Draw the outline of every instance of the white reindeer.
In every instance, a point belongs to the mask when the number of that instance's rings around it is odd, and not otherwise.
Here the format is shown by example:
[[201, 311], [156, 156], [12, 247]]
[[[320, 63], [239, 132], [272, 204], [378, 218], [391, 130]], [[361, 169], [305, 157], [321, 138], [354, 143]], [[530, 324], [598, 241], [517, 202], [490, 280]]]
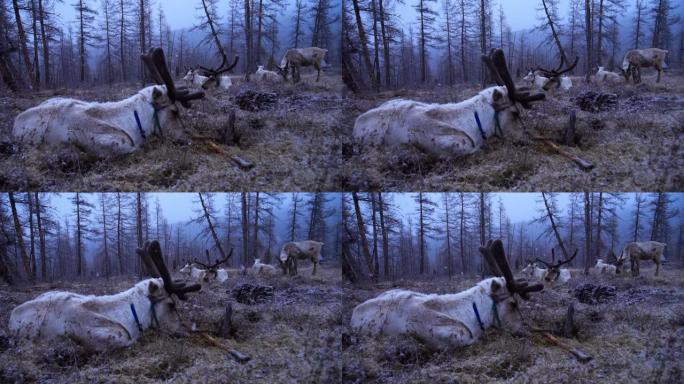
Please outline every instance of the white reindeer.
[[605, 70], [603, 66], [599, 66], [595, 77], [597, 81], [607, 83], [625, 83], [625, 78], [617, 73]]
[[99, 158], [104, 158], [132, 153], [141, 149], [148, 138], [155, 134], [168, 136], [175, 140], [183, 139], [184, 134], [177, 102], [189, 108], [189, 101], [205, 97], [203, 92], [191, 93], [176, 88], [166, 66], [163, 50], [157, 48], [149, 54], [142, 57], [153, 78], [160, 86], [151, 86], [122, 101], [104, 103], [88, 102], [64, 98], [49, 99], [36, 107], [26, 110], [16, 117], [13, 129], [13, 136], [20, 142], [35, 146], [45, 145], [50, 146], [72, 145]]
[[402, 99], [392, 100], [362, 114], [356, 120], [353, 131], [354, 138], [363, 143], [377, 146], [392, 147], [404, 145], [412, 145], [443, 160], [475, 153], [491, 136], [520, 127], [520, 106], [530, 108], [530, 102], [543, 100], [545, 96], [541, 93], [531, 95], [517, 91], [507, 69], [503, 52], [496, 49], [489, 57], [481, 57], [490, 69], [492, 76], [500, 86], [487, 88], [474, 97], [459, 103], [431, 104]]
[[206, 281], [207, 272], [206, 270], [198, 268], [192, 265], [192, 263], [186, 263], [184, 267], [179, 270], [180, 273], [191, 278], [195, 281]]
[[283, 77], [277, 73], [273, 71], [265, 70], [263, 66], [259, 65], [255, 74], [255, 79], [257, 83], [272, 83], [270, 84], [280, 83], [283, 81]]
[[351, 319], [351, 327], [362, 334], [414, 337], [432, 349], [443, 350], [473, 344], [484, 334], [486, 329], [494, 326], [520, 332], [523, 328], [523, 320], [518, 307], [516, 293], [525, 299], [529, 298], [528, 293], [543, 290], [543, 284], [529, 285], [514, 279], [505, 257], [502, 242], [497, 240], [480, 249], [490, 264], [495, 266], [504, 277], [495, 277], [486, 279], [466, 291], [454, 294], [425, 294], [399, 289], [388, 291], [355, 307]]
[[605, 274], [615, 275], [617, 272], [617, 267], [614, 265], [607, 263], [604, 262], [603, 259], [598, 259], [595, 267], [597, 271], [601, 274], [607, 273]]
[[[569, 270], [565, 269], [560, 269], [562, 265], [569, 263], [577, 256], [578, 250], [579, 249], [575, 249], [575, 251], [569, 259], [565, 260], [560, 260], [557, 262], [552, 263], [548, 263], [541, 259], [537, 258], [536, 261], [544, 264], [547, 268], [542, 280], [547, 283], [554, 284], [558, 283], [563, 284], [567, 283], [571, 278], [571, 274]], [[555, 259], [555, 252], [553, 247], [551, 251], [552, 255], [552, 259], [556, 260]]]
[[190, 86], [196, 88], [201, 88], [206, 90], [213, 88], [223, 90], [228, 90], [232, 85], [232, 79], [227, 75], [222, 75], [218, 77], [218, 81], [214, 78], [207, 76], [202, 75], [200, 69], [190, 69], [187, 73], [183, 80]]
[[306, 241], [293, 242], [289, 242], [283, 245], [280, 252], [279, 261], [284, 274], [286, 274], [295, 275], [297, 274], [297, 260], [310, 260], [313, 264], [313, 270], [312, 275], [315, 275], [317, 270], [317, 266], [321, 258], [321, 249], [324, 243], [311, 240], [304, 240]]
[[533, 278], [537, 280], [542, 280], [543, 278], [546, 273], [546, 269], [540, 268], [537, 266], [536, 262], [530, 262], [526, 267], [521, 270], [522, 274], [527, 277], [531, 279]]
[[176, 304], [172, 294], [182, 300], [186, 299], [185, 293], [200, 291], [201, 286], [173, 282], [161, 255], [161, 248], [158, 242], [146, 243], [143, 250], [137, 250], [151, 274], [162, 277], [143, 280], [128, 290], [114, 295], [102, 296], [82, 295], [69, 292], [54, 291], [45, 293], [16, 307], [10, 315], [9, 328], [18, 338], [51, 340], [61, 336], [66, 336], [89, 350], [100, 351], [129, 346], [142, 336], [144, 330], [155, 327], [174, 333], [182, 333], [183, 327], [176, 309]]
[[320, 78], [321, 65], [324, 60], [328, 50], [316, 47], [309, 47], [307, 48], [296, 48], [288, 49], [281, 61], [279, 69], [284, 79], [287, 80], [288, 69], [292, 69], [292, 74], [293, 84], [301, 80], [300, 67], [307, 66], [313, 66], [317, 71], [316, 83]]
[[255, 258], [254, 263], [252, 267], [252, 272], [257, 275], [274, 275], [277, 273], [277, 269], [273, 265], [261, 263], [260, 258]]

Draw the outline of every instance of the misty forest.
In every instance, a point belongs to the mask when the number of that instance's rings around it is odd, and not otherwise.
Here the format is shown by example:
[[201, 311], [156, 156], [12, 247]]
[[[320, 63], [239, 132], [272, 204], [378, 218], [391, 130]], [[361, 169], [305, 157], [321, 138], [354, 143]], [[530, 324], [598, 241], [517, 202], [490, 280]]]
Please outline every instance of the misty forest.
[[[593, 189], [649, 191], [655, 189], [677, 191], [682, 179], [680, 138], [683, 105], [684, 10], [678, 2], [665, 0], [530, 0], [513, 2], [489, 0], [419, 0], [403, 2], [382, 0], [349, 0], [343, 10], [342, 79], [357, 95], [345, 124], [348, 139], [362, 147], [342, 154], [353, 166], [342, 171], [342, 178], [352, 189], [413, 190], [497, 190], [538, 191], [538, 185], [560, 191], [574, 191], [577, 185], [588, 185]], [[508, 106], [491, 93], [491, 85], [499, 85], [516, 107]], [[385, 145], [396, 145], [400, 152], [383, 150]], [[507, 16], [516, 16], [516, 28], [510, 26]]]
[[[0, 131], [3, 172], [0, 184], [15, 191], [32, 184], [42, 191], [88, 190], [90, 185], [108, 185], [119, 190], [231, 190], [268, 185], [268, 190], [334, 190], [328, 170], [339, 162], [337, 138], [338, 103], [343, 86], [339, 76], [340, 50], [340, 6], [335, 0], [261, 0], [257, 1], [207, 0], [185, 1], [81, 0], [71, 4], [53, 0], [0, 0]], [[37, 129], [35, 120], [58, 115], [64, 118]], [[150, 85], [165, 85], [156, 97]], [[95, 137], [85, 134], [91, 125], [97, 125]], [[79, 100], [65, 106], [64, 98]], [[170, 24], [171, 19], [188, 26]]]
[[[353, 327], [343, 344], [343, 382], [441, 382], [456, 377], [466, 382], [528, 382], [540, 377], [557, 382], [631, 382], [645, 380], [668, 382], [681, 375], [681, 364], [675, 357], [682, 346], [681, 337], [668, 338], [673, 329], [681, 329], [683, 294], [681, 268], [684, 257], [684, 228], [682, 195], [678, 193], [347, 193], [343, 194], [341, 254], [346, 291], [342, 317]], [[506, 298], [479, 302], [478, 292], [490, 292], [487, 276], [504, 277], [509, 290], [518, 289], [522, 300], [513, 301], [514, 314], [506, 313]], [[655, 246], [661, 252], [656, 263], [643, 257], [639, 268], [631, 263], [633, 244]], [[524, 322], [527, 332], [515, 327]], [[368, 334], [383, 334], [372, 339]]]
[[[304, 381], [329, 382], [337, 373], [339, 338], [333, 337], [339, 328], [341, 267], [338, 259], [340, 194], [316, 193], [195, 193], [175, 194], [153, 193], [9, 193], [0, 196], [0, 225], [3, 238], [0, 247], [0, 341], [0, 381], [18, 382], [56, 380], [61, 382], [126, 381], [143, 379], [152, 382], [174, 379], [189, 382], [222, 382], [229, 376], [237, 382], [273, 382]], [[114, 351], [112, 335], [91, 346], [87, 340], [71, 336], [54, 341], [46, 334], [28, 350], [6, 344], [13, 323], [9, 318], [13, 308], [43, 292], [59, 290], [92, 295], [118, 295], [89, 297], [92, 312], [106, 310], [101, 301], [112, 307], [122, 299], [126, 311], [107, 315], [127, 327], [132, 321], [128, 297], [151, 276], [164, 276], [163, 267], [175, 281], [198, 284], [199, 292], [184, 295], [165, 287], [178, 295], [176, 320], [154, 303], [157, 326], [146, 329], [132, 347]], [[281, 250], [294, 243], [305, 257], [296, 253], [298, 267], [285, 273]], [[144, 303], [136, 305], [136, 312], [144, 328], [149, 314]], [[173, 332], [176, 321], [191, 330], [181, 338]], [[162, 265], [150, 268], [146, 263], [147, 255], [156, 263], [155, 251]], [[292, 351], [303, 354], [297, 364], [291, 362]], [[314, 253], [308, 253], [307, 243], [320, 244]], [[107, 354], [95, 354], [106, 345]]]

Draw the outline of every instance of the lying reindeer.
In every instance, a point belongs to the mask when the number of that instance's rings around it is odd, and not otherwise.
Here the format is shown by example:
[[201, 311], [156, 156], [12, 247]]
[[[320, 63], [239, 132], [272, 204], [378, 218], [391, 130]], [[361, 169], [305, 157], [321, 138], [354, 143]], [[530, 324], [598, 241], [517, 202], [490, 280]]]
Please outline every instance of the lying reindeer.
[[211, 88], [214, 88], [222, 90], [228, 90], [232, 85], [232, 80], [228, 75], [224, 75], [220, 76], [216, 79], [206, 76], [202, 75], [199, 69], [189, 69], [186, 75], [183, 79], [189, 87], [200, 88], [207, 90]]
[[142, 336], [144, 330], [154, 327], [174, 333], [182, 332], [183, 326], [176, 308], [176, 302], [171, 295], [175, 295], [182, 300], [187, 300], [186, 293], [200, 291], [201, 285], [186, 285], [172, 280], [161, 253], [161, 247], [157, 241], [146, 243], [144, 248], [137, 251], [153, 278], [141, 281], [132, 288], [118, 294], [105, 296], [80, 295], [75, 293], [56, 291], [47, 292], [30, 301], [21, 304], [12, 311], [9, 322], [9, 329], [20, 338], [52, 340], [61, 336], [66, 336], [89, 350], [100, 351], [129, 346]]
[[[216, 281], [222, 283], [228, 280], [228, 273], [224, 268], [219, 268], [221, 264], [226, 263], [231, 257], [233, 252], [233, 248], [231, 248], [228, 254], [222, 259], [218, 259], [212, 264], [205, 264], [197, 260], [198, 259], [193, 260], [192, 264], [195, 264], [204, 268], [205, 269], [200, 269], [193, 267], [192, 272], [194, 276], [194, 274], [196, 269], [201, 271], [203, 281], [206, 282]], [[205, 250], [207, 259], [209, 259], [209, 251]]]
[[64, 98], [49, 99], [38, 106], [24, 111], [16, 117], [13, 129], [13, 135], [18, 141], [35, 146], [44, 145], [52, 146], [72, 145], [99, 158], [104, 158], [132, 153], [141, 149], [147, 139], [155, 134], [167, 135], [176, 140], [183, 139], [183, 127], [177, 102], [187, 108], [191, 107], [189, 101], [204, 98], [204, 92], [189, 93], [187, 90], [177, 89], [168, 70], [162, 49], [156, 48], [141, 57], [154, 80], [158, 85], [145, 88], [130, 98], [117, 102], [97, 103]]
[[546, 269], [540, 268], [537, 266], [536, 262], [528, 260], [528, 265], [524, 268], [521, 271], [523, 275], [530, 279], [543, 280], [546, 273]]
[[[536, 261], [542, 263], [547, 267], [546, 272], [543, 277], [543, 281], [550, 283], [554, 283], [559, 282], [563, 284], [567, 283], [571, 278], [570, 270], [559, 268], [563, 265], [571, 262], [577, 255], [579, 249], [575, 249], [575, 251], [569, 259], [565, 260], [561, 260], [555, 263], [547, 263], [547, 262], [536, 257]], [[555, 252], [552, 248], [552, 259], [555, 259]]]
[[625, 78], [614, 72], [606, 71], [603, 67], [599, 66], [596, 74], [595, 79], [600, 82], [609, 83], [621, 83], [625, 82]]
[[525, 281], [515, 280], [505, 256], [502, 241], [488, 242], [487, 247], [481, 247], [480, 251], [498, 277], [485, 279], [466, 291], [454, 294], [424, 294], [406, 290], [398, 289], [388, 291], [355, 307], [351, 319], [351, 327], [363, 334], [414, 337], [432, 349], [443, 350], [473, 344], [484, 334], [486, 329], [495, 326], [520, 332], [524, 325], [515, 294], [526, 300], [530, 299], [528, 293], [543, 290], [543, 284], [527, 285]]
[[261, 263], [259, 258], [256, 258], [252, 267], [252, 272], [256, 275], [274, 275], [277, 273], [277, 269], [273, 265]]
[[259, 65], [255, 74], [255, 79], [257, 83], [272, 84], [279, 83], [283, 81], [283, 77], [277, 73], [273, 71], [265, 70], [263, 66]]
[[206, 270], [195, 267], [192, 263], [189, 262], [184, 265], [184, 267], [179, 270], [179, 274], [180, 273], [188, 278], [190, 278], [195, 281], [205, 281], [206, 275]]
[[648, 48], [644, 49], [639, 49], [629, 50], [624, 57], [621, 70], [626, 82], [629, 82], [630, 77], [632, 77], [635, 84], [641, 83], [641, 67], [654, 67], [658, 72], [656, 83], [660, 82], [661, 76], [663, 69], [667, 67], [664, 61], [668, 53], [667, 50], [656, 48]]
[[284, 274], [297, 275], [297, 260], [304, 260], [309, 259], [313, 264], [313, 270], [312, 275], [315, 275], [317, 270], [317, 266], [321, 258], [321, 249], [324, 243], [311, 240], [304, 240], [306, 241], [293, 242], [289, 242], [283, 245], [279, 257], [279, 261]]
[[316, 47], [310, 47], [306, 48], [293, 48], [287, 50], [280, 64], [279, 70], [282, 77], [287, 81], [288, 70], [292, 69], [292, 80], [294, 84], [301, 80], [300, 69], [301, 67], [312, 66], [317, 70], [317, 75], [316, 82], [320, 81], [321, 64], [325, 59], [328, 50]]
[[500, 86], [487, 88], [474, 97], [459, 103], [437, 104], [429, 104], [410, 100], [398, 99], [389, 101], [360, 115], [356, 120], [353, 131], [354, 138], [363, 143], [379, 146], [394, 147], [409, 144], [440, 158], [445, 159], [471, 154], [479, 150], [491, 136], [521, 127], [519, 106], [530, 109], [530, 103], [545, 99], [544, 93], [531, 94], [517, 90], [507, 68], [503, 51], [497, 49], [489, 56], [483, 56], [482, 59], [487, 65], [493, 78]]
[[553, 81], [551, 78], [543, 76], [539, 70], [530, 70], [526, 76], [521, 80], [529, 82], [533, 86], [539, 89], [548, 90], [556, 88], [560, 88], [564, 91], [568, 91], [573, 87], [572, 81], [569, 77], [565, 76], [560, 77], [558, 82]]
[[663, 253], [666, 243], [663, 243], [655, 241], [647, 241], [645, 242], [631, 242], [626, 245], [621, 254], [619, 259], [623, 261], [629, 260], [631, 268], [632, 274], [635, 277], [640, 275], [639, 260], [653, 260], [656, 266], [655, 276], [658, 276], [661, 262], [663, 258]]
[[595, 267], [597, 271], [601, 274], [608, 274], [613, 275], [617, 274], [617, 268], [615, 265], [607, 263], [604, 262], [603, 259], [597, 259], [597, 262]]

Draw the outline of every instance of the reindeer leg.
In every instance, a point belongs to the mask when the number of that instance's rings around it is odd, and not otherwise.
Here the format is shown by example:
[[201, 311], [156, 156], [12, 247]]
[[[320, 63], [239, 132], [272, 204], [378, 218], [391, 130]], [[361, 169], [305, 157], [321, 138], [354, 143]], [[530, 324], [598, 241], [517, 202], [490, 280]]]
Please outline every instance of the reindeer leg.
[[316, 82], [318, 82], [320, 78], [320, 73], [321, 69], [319, 64], [318, 63], [314, 63], [314, 65], [318, 72], [317, 75]]
[[662, 68], [659, 66], [657, 67], [658, 73], [657, 79], [656, 83], [659, 83], [661, 79]]
[[317, 262], [314, 260], [312, 260], [313, 264], [313, 269], [312, 276], [315, 275], [316, 275], [317, 267]]
[[660, 263], [658, 262], [656, 262], [656, 269], [655, 276], [658, 276], [659, 272]]

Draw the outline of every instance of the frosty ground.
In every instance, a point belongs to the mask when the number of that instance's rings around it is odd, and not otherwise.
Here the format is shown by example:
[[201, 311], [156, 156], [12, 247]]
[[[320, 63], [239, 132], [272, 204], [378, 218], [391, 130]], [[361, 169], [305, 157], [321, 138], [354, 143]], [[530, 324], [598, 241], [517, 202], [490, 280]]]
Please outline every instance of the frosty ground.
[[[642, 277], [620, 276], [608, 277], [576, 276], [565, 286], [545, 290], [522, 305], [522, 312], [528, 322], [540, 328], [559, 329], [565, 316], [568, 304], [574, 302], [578, 333], [574, 339], [560, 339], [594, 356], [590, 362], [582, 364], [566, 351], [547, 343], [543, 337], [535, 333], [527, 337], [517, 337], [505, 332], [490, 329], [483, 340], [473, 345], [453, 351], [431, 352], [414, 340], [387, 337], [373, 338], [359, 336], [350, 331], [343, 338], [343, 382], [348, 383], [482, 383], [486, 382], [521, 383], [681, 383], [684, 377], [684, 269], [661, 268], [661, 276], [653, 277], [654, 269], [642, 267]], [[402, 288], [427, 293], [453, 293], [473, 286], [479, 280], [471, 279], [433, 279], [422, 281], [401, 281], [379, 284], [362, 289], [345, 286], [343, 320], [348, 325], [354, 306], [391, 288]], [[616, 295], [607, 302], [593, 305], [579, 303], [572, 293], [575, 287], [584, 283], [603, 284], [616, 287]]]
[[[224, 351], [209, 345], [196, 335], [183, 338], [173, 338], [153, 330], [148, 332], [132, 347], [107, 353], [88, 355], [82, 352], [72, 342], [65, 340], [48, 344], [16, 343], [7, 333], [7, 324], [11, 310], [21, 303], [49, 290], [66, 290], [87, 294], [108, 294], [128, 289], [136, 282], [133, 278], [89, 281], [79, 283], [59, 282], [20, 288], [0, 286], [0, 382], [121, 383], [149, 383], [162, 381], [176, 383], [322, 383], [339, 381], [339, 358], [341, 329], [340, 316], [342, 303], [339, 267], [327, 266], [319, 269], [317, 276], [311, 276], [311, 268], [300, 268], [300, 275], [293, 278], [283, 276], [265, 277], [234, 277], [223, 285], [215, 284], [205, 286], [181, 305], [179, 311], [185, 322], [195, 323], [198, 329], [213, 333], [220, 322], [227, 302], [232, 302], [234, 325], [237, 331], [234, 339], [219, 339], [224, 343], [250, 356], [251, 360], [244, 364], [239, 363]], [[274, 299], [261, 304], [248, 305], [235, 302], [230, 292], [241, 283], [272, 285], [275, 289]]]
[[[184, 191], [211, 190], [254, 190], [267, 191], [300, 190], [336, 190], [332, 170], [337, 169], [341, 160], [339, 139], [340, 123], [343, 111], [340, 107], [342, 85], [339, 75], [331, 72], [321, 76], [321, 82], [315, 83], [315, 74], [302, 74], [302, 83], [271, 85], [239, 84], [226, 91], [214, 92], [203, 100], [193, 103], [193, 109], [181, 111], [189, 136], [211, 138], [218, 142], [227, 124], [230, 111], [236, 110], [236, 130], [238, 139], [236, 144], [220, 145], [225, 154], [216, 154], [204, 140], [195, 140], [189, 145], [180, 145], [153, 138], [146, 145], [143, 151], [117, 159], [97, 161], [80, 155], [73, 150], [35, 149], [14, 145], [10, 137], [14, 119], [19, 113], [51, 97], [70, 97], [90, 101], [113, 101], [129, 97], [141, 88], [130, 85], [100, 86], [74, 90], [45, 91], [35, 94], [0, 96], [0, 189], [55, 191], [71, 190]], [[255, 112], [238, 109], [234, 98], [242, 92], [250, 89], [277, 94], [277, 102], [271, 107]], [[254, 164], [254, 168], [248, 171], [242, 170], [229, 160], [229, 156], [237, 156]]]
[[[684, 184], [684, 78], [683, 74], [665, 73], [660, 84], [656, 84], [652, 70], [644, 70], [643, 83], [638, 85], [626, 84], [609, 85], [587, 84], [581, 78], [573, 77], [574, 87], [567, 93], [560, 91], [535, 105], [523, 118], [528, 129], [535, 134], [557, 140], [562, 137], [571, 111], [576, 111], [579, 145], [567, 150], [593, 163], [596, 169], [585, 173], [570, 161], [532, 141], [522, 132], [505, 131], [505, 139], [490, 139], [485, 149], [471, 156], [449, 161], [437, 161], [414, 149], [388, 150], [384, 148], [368, 148], [355, 145], [350, 138], [355, 120], [358, 115], [391, 99], [401, 98], [433, 103], [459, 102], [475, 95], [480, 89], [473, 86], [438, 86], [434, 89], [402, 89], [384, 92], [378, 95], [360, 95], [347, 104], [348, 113], [344, 114], [344, 136], [346, 140], [343, 153], [347, 166], [341, 170], [339, 183], [343, 190], [376, 190], [407, 191], [422, 190], [443, 191], [447, 190], [470, 191], [492, 190], [503, 191], [537, 191], [541, 188], [556, 191], [566, 191], [578, 189], [648, 191], [656, 190], [679, 191]], [[617, 94], [617, 106], [606, 111], [594, 113], [580, 110], [573, 100], [580, 94], [591, 90]]]

